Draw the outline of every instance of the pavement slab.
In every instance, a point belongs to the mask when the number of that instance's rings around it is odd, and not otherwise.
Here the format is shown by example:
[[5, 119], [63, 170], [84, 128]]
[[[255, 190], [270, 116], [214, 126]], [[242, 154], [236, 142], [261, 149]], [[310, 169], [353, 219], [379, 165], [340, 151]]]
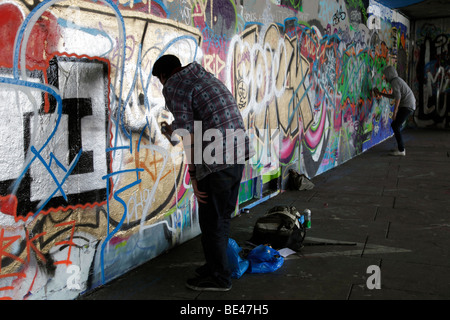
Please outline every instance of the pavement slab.
[[[392, 157], [387, 154], [395, 144], [393, 137], [339, 166], [311, 179], [315, 185], [313, 189], [300, 191], [286, 191], [250, 209], [250, 213], [244, 213], [232, 219], [231, 237], [243, 248], [247, 246], [257, 219], [275, 205], [294, 205], [300, 212], [307, 208], [312, 211], [312, 227], [308, 232], [302, 249], [286, 258], [281, 268], [271, 273], [263, 274], [245, 274], [239, 279], [235, 279], [231, 290], [223, 293], [209, 292], [198, 292], [187, 289], [184, 284], [186, 279], [192, 276], [195, 268], [203, 263], [203, 258], [199, 236], [178, 246], [96, 290], [85, 294], [79, 300], [162, 300], [190, 302], [225, 301], [263, 301], [336, 300], [446, 300], [450, 298], [450, 132], [445, 130], [406, 129], [404, 133], [407, 152], [405, 157]], [[380, 289], [370, 287], [375, 273], [369, 268], [379, 268]]]

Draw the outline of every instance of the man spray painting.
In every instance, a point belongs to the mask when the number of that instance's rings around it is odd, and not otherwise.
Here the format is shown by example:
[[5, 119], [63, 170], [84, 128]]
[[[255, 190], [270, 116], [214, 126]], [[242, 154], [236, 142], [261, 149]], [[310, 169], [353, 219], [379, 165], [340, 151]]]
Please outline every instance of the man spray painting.
[[398, 149], [391, 152], [390, 154], [394, 156], [406, 156], [406, 151], [401, 131], [403, 124], [414, 111], [416, 107], [416, 101], [413, 92], [404, 80], [398, 76], [396, 69], [392, 66], [387, 66], [383, 72], [384, 79], [390, 83], [392, 89], [392, 93], [384, 93], [379, 91], [378, 88], [374, 88], [373, 91], [376, 98], [383, 96], [394, 100], [393, 120], [391, 124], [397, 144]]
[[[163, 87], [163, 94], [168, 108], [175, 118], [171, 125], [165, 124], [164, 130], [169, 136], [173, 131], [184, 130], [187, 134], [182, 137], [184, 147], [187, 157], [192, 186], [199, 205], [199, 221], [202, 234], [201, 239], [206, 263], [196, 270], [197, 277], [187, 280], [186, 285], [190, 289], [202, 291], [226, 291], [231, 289], [231, 272], [228, 264], [227, 249], [231, 215], [236, 205], [245, 162], [255, 154], [245, 132], [244, 123], [236, 102], [232, 94], [222, 82], [204, 69], [200, 64], [193, 62], [183, 67], [177, 57], [172, 55], [164, 55], [154, 63], [152, 74], [159, 79]], [[243, 133], [230, 141], [219, 139], [217, 134], [213, 142], [206, 142], [202, 137], [209, 131], [225, 134], [230, 131]], [[214, 157], [201, 157], [212, 143], [216, 145]], [[202, 127], [198, 132], [197, 127]], [[200, 159], [195, 159], [200, 154]]]

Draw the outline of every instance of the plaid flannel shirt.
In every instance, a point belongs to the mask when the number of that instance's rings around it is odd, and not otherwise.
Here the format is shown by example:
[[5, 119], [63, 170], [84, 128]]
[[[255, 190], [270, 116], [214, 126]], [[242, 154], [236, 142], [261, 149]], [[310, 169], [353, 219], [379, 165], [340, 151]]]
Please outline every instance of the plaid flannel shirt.
[[[202, 163], [196, 163], [196, 178], [200, 180], [210, 173], [222, 170], [236, 163], [243, 163], [255, 154], [254, 150], [245, 131], [244, 123], [240, 111], [232, 94], [222, 82], [204, 69], [200, 64], [193, 62], [181, 70], [169, 77], [164, 85], [163, 92], [167, 107], [174, 117], [172, 125], [173, 130], [184, 129], [191, 133], [199, 134], [194, 132], [196, 120], [201, 122], [202, 134], [202, 141], [205, 133], [208, 129], [218, 129], [224, 138], [222, 142], [223, 155], [216, 155], [212, 153], [219, 160], [215, 163], [205, 163], [204, 156]], [[242, 139], [234, 139], [233, 152], [227, 152], [227, 129], [244, 135]], [[216, 151], [221, 149], [208, 147], [211, 142], [203, 141], [201, 151], [203, 157], [205, 149]], [[198, 137], [193, 138], [196, 142]]]

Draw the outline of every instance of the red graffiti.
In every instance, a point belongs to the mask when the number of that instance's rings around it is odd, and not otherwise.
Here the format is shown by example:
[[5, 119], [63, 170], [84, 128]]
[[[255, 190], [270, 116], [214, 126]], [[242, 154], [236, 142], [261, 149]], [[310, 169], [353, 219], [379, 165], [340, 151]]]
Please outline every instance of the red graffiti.
[[[12, 259], [16, 260], [22, 263], [22, 264], [26, 262], [25, 261], [19, 257], [16, 256], [8, 252], [7, 249], [12, 244], [19, 239], [21, 238], [18, 234], [17, 236], [5, 237], [4, 233], [4, 229], [1, 229], [0, 234], [0, 260], [1, 262], [2, 257], [8, 257]], [[1, 271], [2, 266], [0, 263], [0, 273]]]
[[[47, 57], [51, 54], [56, 51], [58, 42], [60, 37], [58, 25], [56, 17], [52, 14], [45, 11], [32, 28], [28, 41], [26, 51], [26, 64], [28, 69], [32, 69], [45, 68], [47, 63]], [[19, 52], [14, 52], [16, 36], [19, 31], [24, 18], [20, 10], [13, 4], [7, 3], [0, 5], [0, 39], [2, 39], [2, 44], [0, 47], [0, 66], [10, 68], [13, 66], [14, 54], [19, 54]]]
[[46, 260], [44, 256], [35, 246], [33, 242], [38, 238], [43, 236], [47, 233], [45, 232], [41, 233], [37, 235], [30, 239], [28, 230], [26, 230], [26, 241], [27, 257], [27, 261], [30, 262], [30, 256], [31, 250], [29, 249], [33, 249], [38, 257], [44, 262], [46, 262]]
[[4, 197], [0, 196], [0, 211], [5, 214], [7, 214], [15, 217], [16, 216], [16, 212], [18, 201], [16, 196], [14, 195], [8, 195]]
[[55, 227], [59, 227], [71, 225], [71, 232], [70, 239], [67, 241], [60, 241], [56, 243], [55, 242], [55, 246], [60, 245], [67, 245], [69, 246], [67, 259], [65, 260], [57, 261], [53, 263], [56, 265], [60, 264], [64, 264], [67, 266], [71, 265], [73, 263], [70, 261], [71, 249], [73, 245], [74, 247], [73, 239], [73, 235], [74, 235], [76, 220], [71, 220], [73, 221], [69, 221], [61, 223], [55, 225]]

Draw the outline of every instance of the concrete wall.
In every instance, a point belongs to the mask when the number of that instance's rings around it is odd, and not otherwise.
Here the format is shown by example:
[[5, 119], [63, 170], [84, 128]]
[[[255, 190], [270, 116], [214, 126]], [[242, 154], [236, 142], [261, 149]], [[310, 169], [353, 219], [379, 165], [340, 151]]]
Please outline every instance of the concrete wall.
[[419, 20], [414, 23], [414, 30], [411, 37], [414, 41], [413, 50], [414, 48], [413, 68], [411, 68], [412, 82], [412, 87], [418, 102], [418, 107], [415, 114], [414, 121], [417, 126], [422, 127], [450, 128], [450, 54], [449, 50], [450, 42], [450, 19], [433, 19], [431, 20]]
[[292, 168], [312, 178], [354, 157], [391, 136], [390, 126], [392, 107], [387, 99], [373, 100], [370, 93], [373, 86], [387, 87], [381, 80], [381, 71], [386, 64], [396, 64], [402, 75], [408, 73], [409, 20], [374, 2], [355, 0], [228, 0], [57, 1], [9, 0], [0, 2], [0, 118], [2, 122], [0, 129], [0, 296], [4, 299], [72, 299], [117, 277], [177, 245], [199, 234], [196, 203], [190, 186], [181, 144], [172, 145], [161, 134], [158, 123], [171, 116], [165, 112], [160, 83], [151, 75], [152, 64], [160, 54], [173, 53], [179, 56], [184, 64], [196, 60], [222, 80], [234, 93], [258, 154], [247, 164], [238, 202], [259, 201], [286, 188], [288, 170]]

